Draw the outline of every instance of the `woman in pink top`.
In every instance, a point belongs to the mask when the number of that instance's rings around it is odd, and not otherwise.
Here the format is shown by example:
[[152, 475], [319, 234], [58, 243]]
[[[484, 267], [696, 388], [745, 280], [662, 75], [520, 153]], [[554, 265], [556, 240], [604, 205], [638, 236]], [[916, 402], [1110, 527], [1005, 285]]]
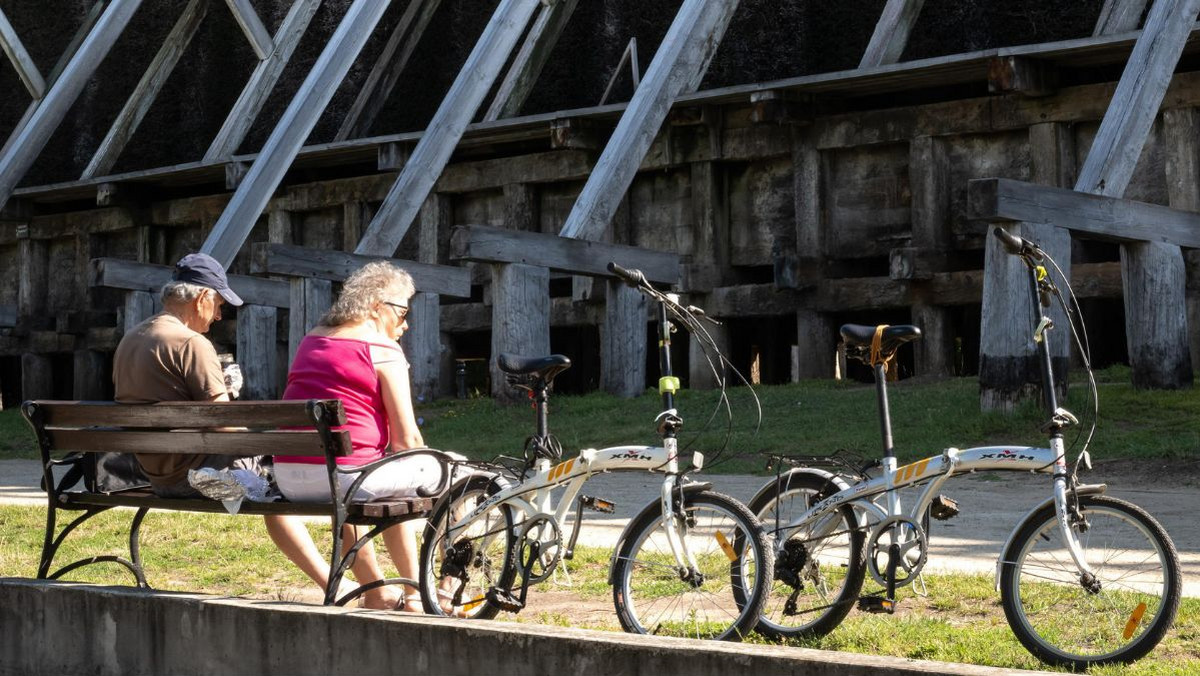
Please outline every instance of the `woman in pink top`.
[[[342, 429], [350, 430], [353, 454], [337, 461], [342, 465], [363, 465], [383, 457], [384, 453], [425, 446], [412, 406], [408, 363], [396, 342], [407, 328], [408, 303], [415, 291], [410, 275], [385, 261], [368, 264], [347, 278], [337, 301], [300, 344], [291, 367], [283, 399], [341, 399], [348, 422]], [[355, 502], [379, 498], [416, 496], [418, 487], [436, 488], [442, 469], [433, 458], [418, 456], [388, 464], [369, 474], [355, 496]], [[296, 502], [329, 500], [329, 481], [323, 458], [279, 455], [275, 457], [275, 480], [286, 499]], [[268, 532], [282, 551], [324, 589], [328, 581], [328, 564], [318, 551], [301, 519], [293, 517], [268, 517]], [[424, 522], [410, 519], [384, 531], [383, 537], [400, 576], [415, 579], [418, 575], [417, 536]], [[363, 595], [366, 606], [422, 611], [416, 588], [407, 588], [405, 598], [395, 599], [382, 587]], [[360, 549], [354, 570], [360, 583], [383, 579], [370, 546]], [[339, 475], [343, 495], [358, 474]]]

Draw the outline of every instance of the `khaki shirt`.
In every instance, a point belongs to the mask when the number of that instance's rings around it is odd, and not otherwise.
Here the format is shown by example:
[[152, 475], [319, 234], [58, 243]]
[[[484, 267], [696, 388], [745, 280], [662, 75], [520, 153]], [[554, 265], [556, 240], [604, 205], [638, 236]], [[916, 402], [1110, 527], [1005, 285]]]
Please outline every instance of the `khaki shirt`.
[[[205, 336], [190, 329], [175, 316], [164, 312], [150, 317], [126, 333], [120, 342], [114, 355], [113, 374], [116, 401], [122, 403], [153, 403], [161, 401], [207, 401], [227, 392], [221, 367], [215, 348]], [[198, 467], [204, 459], [203, 455], [172, 455], [136, 454], [138, 461], [153, 485], [168, 486], [184, 480], [189, 469]]]

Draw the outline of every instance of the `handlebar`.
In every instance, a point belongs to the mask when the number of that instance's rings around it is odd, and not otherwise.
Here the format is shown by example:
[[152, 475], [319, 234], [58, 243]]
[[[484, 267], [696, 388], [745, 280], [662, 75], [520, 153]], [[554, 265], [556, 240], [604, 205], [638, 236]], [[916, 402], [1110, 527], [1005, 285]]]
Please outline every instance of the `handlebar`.
[[1035, 260], [1041, 260], [1043, 255], [1040, 249], [1033, 243], [1023, 238], [1008, 232], [1000, 227], [996, 227], [992, 231], [994, 235], [1001, 243], [1007, 253], [1018, 256], [1031, 258]]
[[622, 267], [614, 262], [607, 263], [607, 269], [628, 285], [632, 287], [637, 288], [647, 284], [646, 278], [642, 272], [636, 269], [626, 269]]

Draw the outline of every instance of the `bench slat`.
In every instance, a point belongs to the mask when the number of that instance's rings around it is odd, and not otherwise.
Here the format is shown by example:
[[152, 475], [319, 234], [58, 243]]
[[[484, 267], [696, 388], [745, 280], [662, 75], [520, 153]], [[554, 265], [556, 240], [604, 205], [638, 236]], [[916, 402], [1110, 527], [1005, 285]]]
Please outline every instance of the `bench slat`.
[[[103, 402], [35, 401], [34, 403], [42, 414], [47, 427], [111, 426], [120, 427], [174, 428], [185, 427], [232, 427], [273, 428], [313, 425], [307, 410], [307, 401], [227, 402], [162, 402], [151, 404], [122, 404]], [[326, 400], [321, 402], [329, 413], [329, 425], [334, 426], [345, 424], [345, 413], [340, 400]]]
[[[66, 452], [111, 452], [165, 454], [209, 454], [239, 456], [273, 455], [324, 456], [325, 452], [319, 433], [313, 431], [287, 431], [265, 432], [233, 431], [149, 431], [114, 429], [85, 429], [81, 430], [46, 430], [55, 451]], [[344, 431], [332, 432], [339, 457], [351, 454], [350, 434]]]
[[[204, 499], [159, 498], [144, 489], [110, 494], [101, 494], [70, 492], [61, 494], [59, 506], [65, 509], [82, 509], [93, 506], [117, 506], [144, 507], [174, 511], [188, 511], [210, 513], [227, 513], [221, 502]], [[432, 498], [413, 498], [383, 502], [350, 504], [349, 517], [354, 518], [383, 519], [427, 512], [432, 509], [433, 502]], [[331, 516], [333, 506], [327, 503], [259, 502], [243, 501], [238, 514], [288, 514], [308, 516]]]

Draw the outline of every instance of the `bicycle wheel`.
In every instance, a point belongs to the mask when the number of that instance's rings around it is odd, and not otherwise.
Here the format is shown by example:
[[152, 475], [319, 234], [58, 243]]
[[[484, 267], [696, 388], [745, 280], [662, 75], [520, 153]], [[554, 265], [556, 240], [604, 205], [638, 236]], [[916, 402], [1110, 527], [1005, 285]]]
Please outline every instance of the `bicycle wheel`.
[[864, 582], [866, 566], [864, 541], [865, 533], [857, 527], [855, 512], [848, 504], [791, 532], [784, 530], [789, 522], [838, 489], [824, 478], [813, 474], [801, 472], [782, 476], [773, 489], [758, 496], [749, 507], [761, 522], [768, 533], [775, 536], [775, 563], [773, 577], [757, 632], [772, 638], [807, 637], [823, 636], [836, 628], [854, 607]]
[[487, 599], [488, 591], [495, 588], [508, 591], [517, 572], [512, 557], [514, 537], [511, 510], [507, 505], [493, 505], [479, 515], [464, 529], [456, 533], [452, 542], [446, 536], [450, 525], [474, 511], [495, 489], [493, 481], [488, 476], [471, 476], [450, 488], [451, 499], [443, 502], [435, 509], [426, 527], [420, 554], [420, 591], [425, 612], [438, 615], [461, 614], [469, 618], [492, 619], [501, 610]]
[[680, 571], [665, 533], [661, 509], [648, 512], [632, 525], [615, 561], [614, 603], [622, 627], [628, 632], [736, 641], [752, 630], [760, 614], [773, 556], [768, 540], [747, 507], [727, 496], [706, 490], [685, 495], [680, 510], [682, 539], [697, 565], [697, 570]]
[[1150, 515], [1132, 503], [1104, 496], [1079, 497], [1080, 518], [1071, 524], [1096, 580], [1083, 580], [1063, 543], [1053, 504], [1040, 509], [1018, 532], [1002, 557], [1000, 585], [1002, 604], [1008, 621], [1018, 639], [1032, 654], [1047, 663], [1079, 669], [1096, 665], [1137, 660], [1157, 645], [1174, 620], [1182, 592], [1179, 559], [1170, 537]]

